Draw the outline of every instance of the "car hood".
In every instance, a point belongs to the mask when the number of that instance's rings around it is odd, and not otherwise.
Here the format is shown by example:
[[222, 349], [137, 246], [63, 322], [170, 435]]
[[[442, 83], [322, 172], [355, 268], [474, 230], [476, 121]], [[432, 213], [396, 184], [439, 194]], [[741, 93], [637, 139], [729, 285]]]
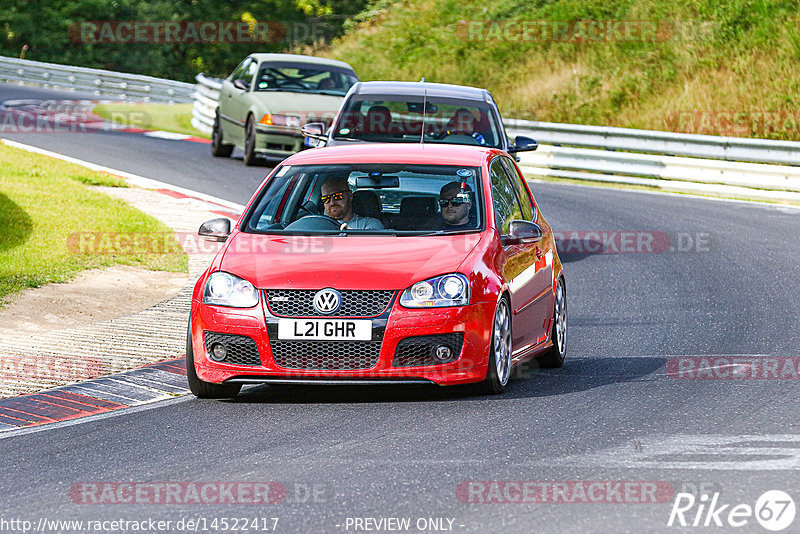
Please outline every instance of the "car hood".
[[266, 91], [253, 93], [259, 99], [259, 105], [266, 113], [290, 115], [297, 115], [306, 120], [311, 121], [314, 117], [307, 119], [305, 115], [310, 112], [325, 113], [330, 121], [338, 110], [344, 97], [340, 96], [305, 93], [277, 92]]
[[316, 289], [326, 287], [341, 289], [403, 289], [418, 281], [437, 275], [455, 271], [481, 240], [481, 233], [441, 236], [299, 236], [254, 234], [237, 232], [229, 239], [218, 269], [246, 278], [260, 289]]

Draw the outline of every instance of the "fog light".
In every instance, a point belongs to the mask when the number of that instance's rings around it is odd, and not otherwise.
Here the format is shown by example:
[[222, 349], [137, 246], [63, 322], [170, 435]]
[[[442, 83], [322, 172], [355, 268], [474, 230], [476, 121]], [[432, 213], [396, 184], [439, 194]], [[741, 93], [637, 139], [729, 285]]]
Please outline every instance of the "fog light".
[[441, 363], [451, 360], [452, 352], [451, 348], [445, 345], [439, 345], [434, 349], [433, 354], [433, 358], [437, 361]]
[[222, 343], [216, 343], [211, 346], [210, 358], [215, 361], [223, 361], [227, 354], [227, 349]]

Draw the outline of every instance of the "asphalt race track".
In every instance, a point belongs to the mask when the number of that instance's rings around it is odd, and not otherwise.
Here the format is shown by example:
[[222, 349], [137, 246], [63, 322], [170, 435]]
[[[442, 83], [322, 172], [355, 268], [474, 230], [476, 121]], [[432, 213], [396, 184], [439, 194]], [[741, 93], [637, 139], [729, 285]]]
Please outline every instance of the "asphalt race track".
[[[800, 390], [796, 365], [800, 358], [800, 209], [556, 184], [535, 183], [532, 189], [548, 222], [562, 234], [569, 309], [568, 361], [562, 370], [535, 371], [514, 380], [504, 397], [477, 397], [462, 389], [416, 388], [383, 389], [270, 386], [248, 388], [234, 401], [201, 401], [189, 396], [146, 407], [0, 439], [2, 517], [29, 520], [164, 520], [205, 519], [209, 528], [214, 518], [279, 518], [276, 532], [389, 532], [393, 522], [373, 523], [364, 519], [409, 518], [409, 531], [500, 532], [767, 532], [753, 515], [739, 528], [728, 523], [730, 509], [741, 503], [753, 508], [764, 491], [781, 490], [800, 498]], [[89, 134], [13, 134], [4, 137], [244, 204], [269, 167], [248, 168], [238, 159], [213, 159], [206, 144], [149, 138], [139, 134], [106, 131]], [[87, 504], [80, 483], [277, 482], [286, 490], [279, 504]], [[678, 492], [692, 493], [698, 502], [683, 515], [690, 527], [667, 526]], [[0, 99], [55, 97], [44, 90], [0, 86]], [[521, 487], [547, 488], [547, 502], [521, 502]], [[658, 252], [629, 245], [643, 235], [656, 238]], [[708, 518], [706, 512], [715, 494], [721, 514]], [[723, 361], [706, 375], [689, 369]], [[800, 530], [798, 518], [786, 532]]]

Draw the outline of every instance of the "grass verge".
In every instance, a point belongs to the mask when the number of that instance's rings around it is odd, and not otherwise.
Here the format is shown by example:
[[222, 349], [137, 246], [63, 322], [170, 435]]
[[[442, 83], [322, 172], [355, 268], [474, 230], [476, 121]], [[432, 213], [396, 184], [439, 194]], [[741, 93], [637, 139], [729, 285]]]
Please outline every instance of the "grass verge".
[[161, 130], [206, 138], [210, 138], [210, 136], [195, 129], [191, 124], [192, 112], [192, 104], [131, 103], [114, 103], [95, 106], [93, 112], [107, 120], [128, 126], [152, 130]]
[[0, 175], [0, 217], [4, 223], [0, 235], [0, 306], [7, 295], [21, 290], [54, 282], [66, 282], [82, 270], [119, 264], [139, 266], [154, 270], [186, 272], [188, 265], [186, 254], [178, 247], [172, 247], [164, 254], [122, 253], [99, 249], [97, 253], [78, 253], [82, 250], [74, 246], [75, 238], [87, 232], [100, 232], [108, 236], [172, 233], [168, 227], [125, 203], [94, 190], [89, 185], [126, 187], [125, 182], [117, 178], [47, 157], [0, 145], [0, 161], [4, 162]]

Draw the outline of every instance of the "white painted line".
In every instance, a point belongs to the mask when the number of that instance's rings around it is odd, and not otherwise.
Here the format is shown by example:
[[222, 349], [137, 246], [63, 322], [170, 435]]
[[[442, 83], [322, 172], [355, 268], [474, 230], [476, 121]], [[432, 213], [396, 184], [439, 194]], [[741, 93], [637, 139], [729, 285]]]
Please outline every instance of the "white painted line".
[[156, 130], [154, 131], [147, 131], [142, 134], [149, 137], [165, 139], [170, 140], [184, 140], [193, 137], [188, 135], [179, 133]]
[[126, 380], [126, 373], [124, 372], [119, 374], [102, 377], [105, 379], [115, 382], [121, 390], [130, 389], [137, 389], [145, 391], [157, 397], [153, 398], [134, 402], [133, 406], [144, 404], [175, 397], [175, 396], [188, 394], [190, 392], [187, 388], [182, 394], [166, 392], [155, 387], [142, 384], [130, 380]]
[[29, 145], [6, 139], [0, 139], [4, 145], [55, 158], [64, 161], [76, 164], [99, 172], [103, 172], [124, 178], [131, 184], [148, 189], [167, 189], [188, 196], [193, 197], [231, 209], [241, 213], [246, 206], [216, 197], [195, 191], [123, 171], [100, 165]]
[[[137, 399], [131, 398], [121, 393], [110, 391], [110, 386], [106, 386], [107, 389], [100, 389], [96, 383], [89, 382], [92, 387], [84, 387], [83, 383], [71, 384], [64, 386], [71, 388], [66, 391], [80, 394], [98, 399], [125, 405], [129, 406], [138, 401]], [[45, 393], [47, 390], [43, 390], [36, 393]]]
[[652, 469], [723, 470], [737, 471], [800, 470], [800, 434], [726, 435], [680, 435], [652, 436], [593, 453], [540, 462], [549, 465], [611, 468]]

